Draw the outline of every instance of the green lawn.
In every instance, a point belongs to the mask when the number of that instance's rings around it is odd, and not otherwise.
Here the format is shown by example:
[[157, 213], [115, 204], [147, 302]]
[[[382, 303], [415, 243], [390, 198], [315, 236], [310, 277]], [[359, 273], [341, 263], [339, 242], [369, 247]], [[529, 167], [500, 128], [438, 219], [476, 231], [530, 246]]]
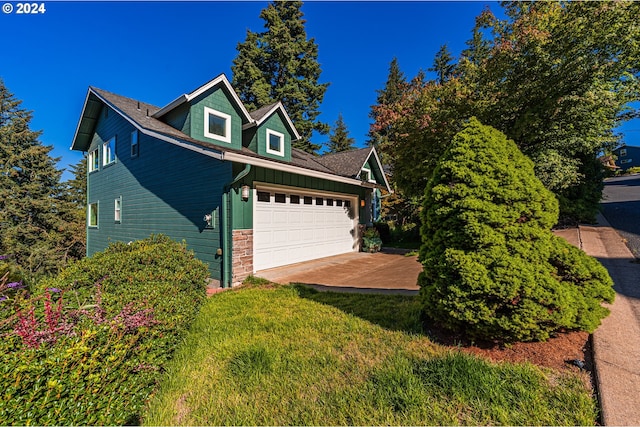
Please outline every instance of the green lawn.
[[143, 420], [146, 425], [445, 425], [460, 424], [483, 425], [495, 424], [524, 425], [595, 425], [597, 416], [595, 403], [579, 377], [541, 370], [531, 365], [495, 364], [433, 344], [419, 332], [418, 303], [416, 297], [320, 293], [301, 287], [265, 285], [224, 292], [211, 297], [203, 308], [190, 333], [170, 364]]

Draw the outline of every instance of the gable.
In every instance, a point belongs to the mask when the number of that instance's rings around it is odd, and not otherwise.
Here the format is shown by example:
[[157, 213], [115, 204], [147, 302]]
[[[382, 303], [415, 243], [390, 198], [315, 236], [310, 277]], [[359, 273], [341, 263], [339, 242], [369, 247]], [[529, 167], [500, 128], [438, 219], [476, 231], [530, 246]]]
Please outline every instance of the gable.
[[189, 102], [190, 127], [189, 134], [194, 139], [229, 148], [238, 150], [242, 149], [242, 129], [245, 121], [240, 110], [222, 85], [217, 85]]
[[261, 156], [287, 162], [291, 162], [292, 158], [292, 142], [296, 137], [287, 124], [286, 119], [281, 111], [277, 110], [267, 117], [260, 121], [258, 125], [245, 129], [245, 140], [244, 145], [252, 151]]

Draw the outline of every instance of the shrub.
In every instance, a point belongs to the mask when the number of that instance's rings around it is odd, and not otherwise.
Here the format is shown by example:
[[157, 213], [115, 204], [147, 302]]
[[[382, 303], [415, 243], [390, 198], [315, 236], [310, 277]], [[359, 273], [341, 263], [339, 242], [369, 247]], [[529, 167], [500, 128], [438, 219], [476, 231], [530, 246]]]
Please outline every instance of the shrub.
[[16, 304], [15, 314], [2, 324], [0, 348], [0, 418], [5, 424], [110, 425], [135, 423], [166, 362], [183, 336], [205, 298], [206, 266], [184, 247], [164, 236], [153, 236], [147, 239], [129, 244], [114, 243], [105, 251], [72, 264], [53, 279], [41, 284], [41, 290], [29, 299]]
[[514, 143], [497, 130], [483, 125], [474, 118], [454, 138], [449, 148], [440, 160], [426, 188], [423, 216], [423, 244], [419, 255], [424, 268], [419, 280], [425, 315], [450, 329], [463, 330], [473, 338], [509, 341], [545, 340], [553, 333], [563, 329], [594, 330], [609, 311], [600, 304], [613, 301], [612, 281], [604, 268], [598, 262], [553, 235], [549, 229], [558, 221], [558, 202], [534, 175], [533, 162], [521, 153]]

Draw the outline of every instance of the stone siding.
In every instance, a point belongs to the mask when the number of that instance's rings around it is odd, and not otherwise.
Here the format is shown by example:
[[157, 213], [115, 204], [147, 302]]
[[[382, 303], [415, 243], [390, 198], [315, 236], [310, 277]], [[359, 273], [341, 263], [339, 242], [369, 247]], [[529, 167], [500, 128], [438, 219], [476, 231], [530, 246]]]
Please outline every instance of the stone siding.
[[233, 230], [232, 235], [233, 245], [232, 254], [232, 286], [239, 286], [247, 277], [253, 273], [253, 230], [249, 229], [242, 229], [240, 230]]

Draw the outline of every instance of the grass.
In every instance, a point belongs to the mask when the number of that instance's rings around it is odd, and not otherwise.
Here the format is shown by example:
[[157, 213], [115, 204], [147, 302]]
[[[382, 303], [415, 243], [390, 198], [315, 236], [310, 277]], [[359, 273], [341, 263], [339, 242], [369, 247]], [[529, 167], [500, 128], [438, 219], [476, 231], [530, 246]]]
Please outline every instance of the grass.
[[456, 424], [563, 425], [595, 425], [597, 415], [594, 402], [578, 376], [543, 371], [531, 365], [496, 364], [433, 344], [420, 333], [417, 297], [321, 293], [298, 286], [267, 286], [250, 287], [214, 295], [204, 306], [189, 335], [173, 359], [143, 419], [146, 425], [452, 425]]

